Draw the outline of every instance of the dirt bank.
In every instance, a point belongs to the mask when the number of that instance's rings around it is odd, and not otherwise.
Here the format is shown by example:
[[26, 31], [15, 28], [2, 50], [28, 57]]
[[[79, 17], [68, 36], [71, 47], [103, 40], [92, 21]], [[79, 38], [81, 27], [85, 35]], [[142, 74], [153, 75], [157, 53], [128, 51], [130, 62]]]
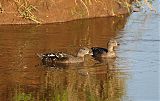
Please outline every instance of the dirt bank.
[[0, 3], [0, 24], [22, 24], [35, 23], [39, 23], [43, 24], [46, 23], [63, 22], [78, 19], [95, 17], [114, 16], [116, 16], [120, 14], [124, 14], [128, 12], [129, 5], [131, 1], [132, 0], [57, 0], [59, 1], [53, 0], [1, 0]]

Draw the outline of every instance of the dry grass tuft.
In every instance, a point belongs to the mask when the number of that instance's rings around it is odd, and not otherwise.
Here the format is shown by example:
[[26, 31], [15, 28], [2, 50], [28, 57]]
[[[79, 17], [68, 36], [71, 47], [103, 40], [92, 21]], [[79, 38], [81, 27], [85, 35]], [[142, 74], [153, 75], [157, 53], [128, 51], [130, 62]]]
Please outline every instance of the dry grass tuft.
[[37, 18], [33, 13], [34, 11], [38, 11], [35, 6], [34, 6], [30, 4], [29, 4], [27, 0], [14, 0], [15, 3], [17, 7], [18, 13], [19, 11], [20, 16], [26, 19], [28, 19], [35, 22], [36, 23], [40, 23], [40, 22]]

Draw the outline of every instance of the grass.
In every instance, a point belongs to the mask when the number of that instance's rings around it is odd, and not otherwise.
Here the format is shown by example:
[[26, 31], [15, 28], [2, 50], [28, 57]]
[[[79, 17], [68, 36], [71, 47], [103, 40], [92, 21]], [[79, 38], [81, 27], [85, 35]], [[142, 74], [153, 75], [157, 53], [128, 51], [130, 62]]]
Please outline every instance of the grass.
[[[88, 8], [87, 3], [82, 0], [78, 0], [84, 7], [88, 16], [89, 16], [89, 9]], [[77, 0], [75, 0], [76, 7], [78, 5]], [[76, 12], [78, 14], [82, 14], [77, 12]], [[82, 6], [81, 8], [83, 8]], [[89, 1], [90, 3], [90, 0]], [[84, 14], [83, 13], [83, 15], [84, 15]]]
[[33, 12], [38, 11], [35, 6], [34, 7], [31, 3], [30, 5], [27, 0], [14, 0], [15, 3], [17, 7], [18, 12], [20, 15], [20, 16], [24, 18], [35, 22], [36, 23], [41, 23], [38, 19], [33, 13]]
[[130, 8], [133, 6], [135, 6], [137, 8], [144, 8], [146, 6], [147, 7], [151, 10], [156, 12], [156, 10], [152, 5], [152, 4], [154, 0], [134, 0], [133, 4], [134, 5], [130, 4], [127, 2], [123, 0], [113, 0], [116, 2], [121, 6], [127, 9], [130, 14], [131, 9], [130, 11]]
[[154, 8], [153, 9], [152, 2], [155, 0], [144, 0], [145, 4], [152, 10], [155, 11], [157, 10]]
[[152, 4], [154, 0], [135, 0], [133, 5], [138, 8], [143, 8], [147, 6], [151, 11], [153, 11], [158, 12], [156, 10], [152, 5]]
[[84, 10], [83, 11], [81, 7], [77, 6], [75, 7], [71, 10], [71, 14], [74, 16], [80, 17], [81, 18], [85, 16], [86, 16], [86, 12]]
[[127, 9], [128, 11], [129, 12], [130, 12], [131, 4], [130, 4], [127, 2], [123, 0], [113, 0], [116, 2], [121, 6]]
[[[77, 15], [81, 17], [86, 16], [86, 15], [89, 16], [90, 14], [89, 9], [89, 5], [92, 5], [93, 3], [93, 2], [102, 4], [102, 5], [106, 3], [100, 0], [75, 0], [75, 4], [78, 5], [82, 4], [83, 7], [78, 6], [74, 8], [71, 12], [72, 12], [72, 15]], [[119, 5], [127, 9], [128, 11], [129, 14], [131, 10], [130, 9], [132, 5], [127, 2], [128, 1], [122, 0], [115, 0], [113, 1], [119, 4]], [[114, 10], [111, 6], [111, 10], [110, 8], [109, 11], [110, 11], [112, 15], [116, 15]], [[85, 7], [85, 11], [84, 9]], [[108, 9], [106, 10], [108, 11]]]

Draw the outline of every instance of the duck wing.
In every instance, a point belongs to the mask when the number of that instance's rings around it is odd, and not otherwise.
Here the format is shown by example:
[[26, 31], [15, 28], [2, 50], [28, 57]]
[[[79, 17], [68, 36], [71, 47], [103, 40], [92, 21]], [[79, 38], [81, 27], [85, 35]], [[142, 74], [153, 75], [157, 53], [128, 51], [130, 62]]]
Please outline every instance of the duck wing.
[[92, 57], [93, 56], [94, 57], [98, 57], [105, 52], [107, 53], [108, 51], [108, 49], [99, 47], [92, 47], [91, 49], [93, 53]]
[[61, 52], [49, 52], [51, 53], [37, 54], [37, 55], [41, 60], [43, 65], [50, 66], [55, 66], [56, 62], [59, 61], [64, 61], [68, 59], [68, 54]]
[[68, 54], [61, 52], [57, 52], [53, 53], [46, 53], [41, 55], [41, 59], [43, 60], [46, 59], [44, 60], [48, 59], [54, 61], [60, 60], [64, 60], [68, 58]]
[[58, 60], [62, 61], [68, 59], [69, 56], [70, 55], [62, 52], [57, 52], [56, 54], [55, 52], [56, 60], [60, 61]]

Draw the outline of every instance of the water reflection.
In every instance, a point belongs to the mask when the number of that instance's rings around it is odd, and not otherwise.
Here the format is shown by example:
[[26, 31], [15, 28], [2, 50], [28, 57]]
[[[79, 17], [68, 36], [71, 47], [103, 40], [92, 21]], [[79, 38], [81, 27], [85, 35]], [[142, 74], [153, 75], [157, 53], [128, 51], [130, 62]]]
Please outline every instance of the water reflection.
[[[125, 93], [125, 80], [123, 79], [119, 79], [119, 74], [120, 72], [115, 68], [117, 67], [107, 67], [113, 65], [115, 65], [111, 63], [110, 65], [106, 66], [103, 65], [95, 67], [76, 68], [60, 69], [51, 69], [47, 70], [45, 69], [36, 80], [32, 79], [33, 80], [28, 80], [32, 77], [28, 77], [28, 75], [25, 75], [29, 78], [25, 78], [28, 83], [28, 85], [26, 81], [24, 84], [22, 82], [17, 84], [18, 88], [14, 88], [14, 92], [15, 93], [11, 92], [14, 96], [13, 98], [19, 98], [19, 96], [29, 96], [26, 94], [31, 94], [33, 98], [32, 99], [46, 101], [44, 100], [51, 101], [75, 101], [79, 100], [84, 101], [103, 101], [107, 100], [112, 101], [121, 101], [122, 98]], [[34, 82], [30, 82], [28, 81], [33, 81]]]
[[74, 66], [70, 66], [66, 69], [50, 68], [46, 68], [40, 65], [40, 61], [36, 54], [37, 53], [42, 53], [52, 51], [61, 51], [69, 53], [75, 55], [79, 48], [83, 46], [91, 47], [92, 46], [106, 47], [108, 39], [116, 37], [116, 32], [123, 28], [126, 21], [125, 17], [116, 18], [110, 17], [112, 18], [100, 18], [81, 20], [64, 23], [50, 24], [34, 26], [36, 25], [6, 25], [0, 26], [0, 70], [0, 101], [15, 101], [26, 100], [55, 101], [102, 101], [106, 100], [111, 101], [121, 101], [121, 100], [125, 94], [125, 78], [119, 78], [123, 72], [119, 71], [115, 65], [115, 61], [106, 60], [102, 63], [86, 62], [84, 66], [80, 66], [76, 67]]

